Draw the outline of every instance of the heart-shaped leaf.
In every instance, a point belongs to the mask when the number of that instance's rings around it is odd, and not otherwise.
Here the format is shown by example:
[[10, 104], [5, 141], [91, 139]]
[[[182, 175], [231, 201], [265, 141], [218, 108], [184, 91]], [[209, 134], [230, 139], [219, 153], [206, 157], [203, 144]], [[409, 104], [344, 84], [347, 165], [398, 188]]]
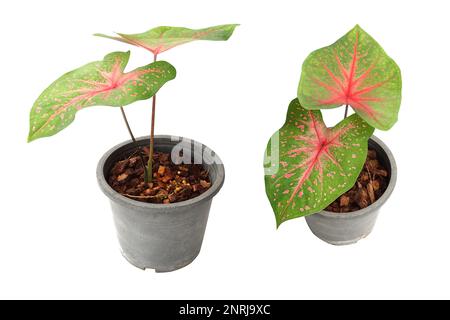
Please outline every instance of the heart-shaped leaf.
[[307, 110], [302, 107], [297, 98], [290, 103], [285, 124], [270, 140], [266, 151], [265, 168], [266, 174], [265, 178], [266, 192], [276, 216], [277, 226], [287, 220], [319, 212], [352, 187], [361, 171], [367, 155], [368, 147], [368, 140], [375, 130], [355, 114], [342, 121], [335, 127], [330, 129], [325, 126], [320, 111]]
[[117, 33], [118, 36], [110, 36], [102, 34], [94, 34], [97, 36], [108, 38], [123, 42], [140, 47], [144, 48], [152, 52], [155, 56], [176, 46], [198, 40], [225, 41], [229, 39], [238, 25], [236, 24], [226, 24], [197, 30], [180, 27], [174, 27], [162, 26], [154, 28], [146, 32], [138, 34], [127, 34]]
[[384, 130], [390, 129], [397, 120], [401, 99], [401, 76], [400, 69], [373, 38], [357, 25], [357, 26], [332, 45], [315, 51], [308, 56], [303, 65], [301, 78], [298, 90], [298, 97], [303, 107], [313, 110], [331, 108], [349, 104], [355, 111], [359, 115], [371, 125], [376, 128]]
[[164, 61], [159, 61], [134, 70], [128, 73], [123, 73], [131, 54], [127, 52], [114, 52], [106, 56], [103, 61], [92, 62], [82, 67], [65, 74], [48, 87], [39, 97], [33, 106], [30, 115], [30, 129], [28, 141], [32, 141], [36, 139], [53, 135], [57, 133], [73, 122], [76, 112], [84, 108], [97, 105], [112, 106], [124, 106], [139, 100], [144, 100], [153, 96], [166, 82], [175, 78], [176, 70], [172, 65]]

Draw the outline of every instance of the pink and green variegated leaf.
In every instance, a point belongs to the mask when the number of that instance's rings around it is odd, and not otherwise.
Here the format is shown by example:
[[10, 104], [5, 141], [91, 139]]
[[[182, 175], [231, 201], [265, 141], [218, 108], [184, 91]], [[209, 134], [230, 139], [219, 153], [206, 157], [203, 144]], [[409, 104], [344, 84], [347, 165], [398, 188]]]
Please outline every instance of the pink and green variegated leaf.
[[172, 65], [164, 61], [159, 61], [139, 68], [127, 73], [123, 72], [130, 57], [130, 52], [114, 52], [106, 56], [104, 60], [91, 63], [65, 74], [48, 87], [39, 97], [33, 106], [30, 115], [30, 129], [28, 142], [44, 137], [52, 136], [65, 128], [74, 121], [76, 112], [87, 107], [100, 105], [117, 107], [127, 105], [139, 100], [144, 100], [153, 96], [166, 82], [175, 78], [176, 70]]
[[123, 42], [140, 47], [144, 48], [152, 52], [155, 56], [161, 53], [177, 46], [197, 40], [224, 41], [229, 39], [238, 25], [236, 24], [227, 24], [197, 30], [180, 27], [174, 27], [162, 26], [154, 28], [146, 32], [138, 34], [127, 34], [117, 33], [117, 36], [110, 36], [102, 34], [94, 34], [97, 36], [103, 37]]
[[265, 165], [266, 169], [265, 183], [267, 195], [276, 216], [277, 226], [286, 221], [295, 218], [319, 212], [352, 187], [361, 171], [367, 155], [368, 147], [368, 140], [375, 130], [356, 114], [347, 118], [331, 129], [325, 126], [320, 111], [307, 110], [302, 107], [297, 98], [290, 103], [285, 124], [270, 140], [266, 151]]
[[388, 130], [394, 125], [397, 119], [401, 101], [401, 90], [402, 86], [400, 69], [394, 61], [387, 55], [383, 49], [373, 38], [357, 25], [357, 26], [332, 45], [315, 51], [308, 56], [303, 65], [301, 78], [298, 90], [298, 98], [304, 107], [311, 110], [333, 108], [349, 104], [355, 111], [359, 115], [373, 127], [383, 130]]

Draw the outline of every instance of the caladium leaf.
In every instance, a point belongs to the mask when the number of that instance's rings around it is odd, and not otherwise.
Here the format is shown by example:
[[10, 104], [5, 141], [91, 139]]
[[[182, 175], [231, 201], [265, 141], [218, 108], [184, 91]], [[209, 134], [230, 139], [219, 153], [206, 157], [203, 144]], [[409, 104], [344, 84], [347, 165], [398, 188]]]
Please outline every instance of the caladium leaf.
[[180, 27], [174, 27], [162, 26], [154, 28], [146, 32], [138, 34], [127, 34], [117, 33], [118, 36], [110, 36], [102, 34], [94, 34], [97, 36], [108, 38], [123, 42], [140, 47], [144, 48], [152, 52], [155, 56], [174, 47], [197, 40], [225, 41], [229, 39], [238, 25], [236, 24], [227, 24], [197, 30]]
[[298, 90], [298, 97], [301, 103], [305, 108], [313, 110], [325, 108], [333, 108], [344, 105], [350, 105], [355, 111], [359, 115], [373, 127], [384, 130], [390, 129], [396, 123], [401, 100], [401, 76], [400, 69], [373, 38], [358, 25], [335, 43], [327, 47], [315, 51], [308, 56], [303, 65], [301, 78]]
[[[266, 173], [265, 180], [266, 192], [276, 216], [277, 226], [287, 220], [319, 212], [352, 187], [360, 174], [366, 158], [368, 149], [368, 140], [375, 130], [356, 114], [347, 118], [331, 129], [327, 128], [324, 123], [320, 111], [307, 110], [302, 107], [297, 98], [290, 103], [285, 124], [270, 140], [267, 148], [265, 161]], [[270, 169], [278, 167], [275, 171]]]
[[164, 61], [159, 61], [139, 68], [127, 73], [123, 72], [130, 57], [130, 52], [114, 52], [106, 56], [104, 60], [91, 63], [65, 74], [48, 87], [39, 97], [33, 106], [30, 115], [30, 129], [28, 141], [32, 141], [36, 139], [53, 135], [64, 129], [74, 120], [76, 112], [87, 107], [99, 105], [110, 106], [124, 106], [139, 100], [144, 100], [153, 96], [166, 82], [175, 78], [176, 70], [172, 65]]

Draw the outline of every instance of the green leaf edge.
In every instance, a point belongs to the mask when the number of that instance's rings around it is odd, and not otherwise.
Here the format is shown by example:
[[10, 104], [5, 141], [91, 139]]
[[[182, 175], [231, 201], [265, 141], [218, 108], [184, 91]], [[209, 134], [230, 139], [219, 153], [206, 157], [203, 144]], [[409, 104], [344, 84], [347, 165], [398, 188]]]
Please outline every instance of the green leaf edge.
[[[90, 62], [72, 70], [63, 74], [63, 75], [59, 77], [44, 89], [36, 100], [37, 102], [43, 94], [44, 95], [47, 90], [63, 78], [78, 70], [88, 66], [96, 63], [103, 62], [108, 59], [109, 56], [120, 53], [126, 55], [124, 62], [124, 70], [128, 64], [130, 58], [131, 52], [130, 50], [124, 52], [120, 51], [111, 52], [104, 56], [105, 57], [101, 60]], [[34, 110], [34, 104], [30, 111], [29, 122], [29, 131], [27, 139], [27, 143], [33, 142], [39, 139], [52, 137], [63, 130], [58, 131], [46, 136], [40, 136], [34, 137], [31, 129], [32, 127], [32, 120], [31, 115]], [[168, 64], [172, 69], [173, 78], [172, 78], [166, 82], [170, 81], [176, 78], [177, 72], [175, 67], [171, 64], [163, 60], [159, 60], [158, 63], [163, 62]], [[138, 99], [128, 104], [120, 105], [102, 105], [109, 107], [122, 107], [133, 103], [138, 101], [149, 100], [152, 96], [148, 97], [150, 98], [144, 99]], [[75, 112], [73, 120], [67, 124], [66, 128], [75, 121], [76, 115], [80, 110]], [[136, 68], [135, 70], [148, 66], [147, 65]], [[82, 109], [86, 109], [94, 106], [90, 106]], [[160, 90], [158, 89], [154, 95]], [[97, 106], [102, 106], [100, 105], [94, 105]], [[153, 64], [154, 62], [149, 64]]]
[[[318, 51], [334, 46], [338, 42], [345, 38], [350, 33], [356, 30], [362, 31], [372, 38], [373, 41], [377, 44], [388, 59], [390, 59], [399, 75], [399, 98], [399, 104], [398, 111], [396, 112], [394, 121], [390, 125], [384, 126], [379, 126], [375, 127], [369, 123], [364, 119], [365, 118], [360, 117], [371, 126], [375, 128], [383, 131], [387, 131], [391, 129], [395, 125], [398, 120], [398, 115], [400, 110], [402, 98], [402, 86], [403, 88], [402, 79], [402, 75], [401, 70], [397, 63], [391, 56], [387, 54], [383, 47], [377, 41], [358, 24], [356, 24], [353, 28], [344, 35], [330, 45], [322, 47], [311, 52], [305, 59], [302, 65], [302, 73], [303, 73], [305, 61], [306, 61]], [[301, 93], [302, 82], [306, 81], [301, 75], [297, 93], [297, 97], [302, 104]], [[303, 104], [302, 105], [305, 109], [312, 110], [333, 109], [343, 107], [344, 105], [333, 107], [326, 108], [314, 107], [308, 107]], [[350, 106], [352, 109], [357, 111]]]
[[[350, 187], [335, 199], [331, 201], [327, 204], [321, 209], [316, 212], [308, 213], [306, 214], [288, 218], [289, 219], [281, 220], [275, 212], [275, 209], [272, 204], [270, 200], [270, 195], [268, 191], [268, 179], [270, 179], [270, 175], [264, 175], [264, 180], [265, 186], [266, 196], [274, 213], [276, 221], [276, 229], [278, 229], [283, 223], [291, 220], [300, 218], [319, 213], [343, 194], [351, 189], [356, 181], [359, 175], [359, 173], [353, 182], [354, 183], [350, 183]], [[368, 142], [370, 138], [373, 134], [375, 128], [371, 126], [363, 119], [359, 115], [355, 113], [342, 120], [332, 128], [334, 128], [345, 123], [345, 121], [350, 122], [352, 118], [359, 118], [368, 124], [372, 128], [372, 132], [367, 140], [365, 141], [363, 146], [361, 146], [363, 149], [364, 158], [367, 157], [368, 149]], [[271, 145], [271, 141], [273, 136], [274, 136], [285, 126], [288, 121], [289, 115], [289, 111], [291, 104], [295, 102], [299, 98], [294, 98], [290, 103], [287, 112], [286, 119], [284, 123], [270, 138], [267, 144], [266, 149], [265, 155], [267, 155], [267, 151]], [[365, 162], [362, 162], [361, 167], [357, 171], [361, 172]], [[322, 117], [321, 110], [317, 109], [313, 111], [319, 112]], [[266, 161], [263, 162], [266, 164]], [[266, 168], [266, 166], [263, 167]]]
[[240, 26], [240, 24], [224, 24], [203, 28], [197, 29], [193, 29], [184, 27], [164, 26], [158, 26], [141, 33], [135, 34], [127, 34], [115, 32], [116, 36], [112, 36], [101, 33], [97, 33], [93, 34], [93, 36], [105, 38], [122, 42], [127, 44], [136, 46], [141, 47], [131, 40], [127, 39], [130, 37], [140, 35], [154, 31], [161, 28], [177, 28], [184, 29], [189, 31], [200, 32], [212, 28], [229, 27], [231, 28], [226, 35], [226, 36], [221, 39], [194, 39], [185, 43], [176, 46], [178, 46], [192, 42], [197, 41], [227, 41], [233, 35], [236, 28]]

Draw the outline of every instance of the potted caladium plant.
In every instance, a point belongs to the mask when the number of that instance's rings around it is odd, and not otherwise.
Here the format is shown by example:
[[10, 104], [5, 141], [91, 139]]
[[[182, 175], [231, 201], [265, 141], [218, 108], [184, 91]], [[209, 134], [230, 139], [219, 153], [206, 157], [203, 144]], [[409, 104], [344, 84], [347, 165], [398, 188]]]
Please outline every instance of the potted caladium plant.
[[[373, 228], [380, 208], [390, 196], [396, 183], [396, 165], [392, 154], [385, 144], [373, 135], [375, 129], [388, 130], [396, 123], [401, 100], [401, 78], [400, 69], [373, 38], [358, 25], [332, 45], [313, 51], [303, 63], [297, 98], [292, 101], [289, 107], [286, 121], [282, 128], [273, 135], [267, 147], [265, 161], [265, 176], [266, 192], [275, 214], [277, 226], [288, 220], [304, 216], [312, 232], [321, 239], [335, 245], [351, 244], [367, 236]], [[324, 124], [320, 109], [336, 108], [345, 105], [344, 119], [331, 129]], [[348, 116], [349, 106], [356, 112]]]
[[[165, 83], [175, 78], [177, 70], [166, 61], [157, 61], [158, 54], [179, 45], [196, 40], [228, 40], [237, 25], [221, 25], [198, 30], [176, 27], [159, 27], [141, 34], [129, 35], [121, 34], [111, 38], [147, 49], [152, 53], [152, 63], [130, 72], [124, 72], [130, 57], [130, 52], [115, 52], [107, 55], [103, 60], [90, 63], [64, 75], [48, 87], [35, 102], [30, 113], [30, 130], [28, 141], [56, 134], [73, 122], [76, 112], [88, 107], [100, 105], [119, 107], [131, 139], [114, 147], [104, 154], [97, 166], [97, 178], [100, 188], [110, 200], [122, 254], [130, 263], [142, 269], [150, 268], [160, 272], [168, 272], [184, 267], [193, 261], [200, 251], [213, 197], [218, 193], [224, 183], [225, 171], [219, 157], [210, 149], [195, 141], [179, 137], [154, 135], [156, 99], [155, 95]], [[149, 137], [135, 138], [123, 107], [139, 100], [144, 100], [152, 98], [151, 133]]]

